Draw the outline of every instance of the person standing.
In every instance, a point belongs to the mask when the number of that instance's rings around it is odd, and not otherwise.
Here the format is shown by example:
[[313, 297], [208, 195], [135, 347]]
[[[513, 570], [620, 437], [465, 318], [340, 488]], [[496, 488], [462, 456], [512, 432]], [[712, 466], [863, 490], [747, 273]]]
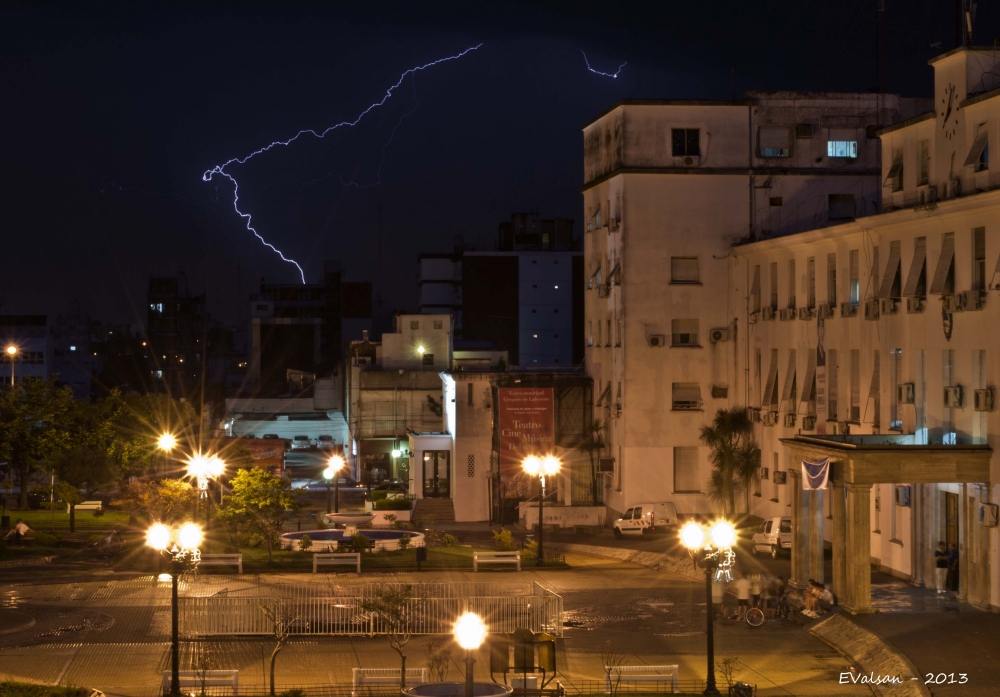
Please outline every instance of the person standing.
[[959, 589], [959, 552], [956, 544], [952, 542], [949, 546], [948, 561], [948, 588], [956, 593]]
[[946, 592], [947, 588], [949, 563], [947, 547], [945, 542], [941, 541], [934, 553], [935, 565], [935, 583], [937, 590], [937, 594], [942, 594]]
[[737, 619], [742, 619], [749, 608], [751, 584], [750, 580], [746, 576], [741, 573], [737, 572], [737, 580], [735, 581], [737, 598]]
[[761, 576], [756, 572], [750, 575], [750, 582], [751, 606], [756, 606], [760, 600], [761, 592]]

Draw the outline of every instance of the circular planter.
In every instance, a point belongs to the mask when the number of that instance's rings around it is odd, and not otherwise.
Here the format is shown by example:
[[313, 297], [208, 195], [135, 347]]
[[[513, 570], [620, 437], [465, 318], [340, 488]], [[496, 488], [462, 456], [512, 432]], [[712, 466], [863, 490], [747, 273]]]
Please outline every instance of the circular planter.
[[[401, 691], [401, 694], [407, 697], [465, 697], [466, 682], [433, 682], [413, 686]], [[475, 682], [473, 685], [475, 697], [500, 697], [511, 694], [513, 690], [512, 686], [488, 682]]]

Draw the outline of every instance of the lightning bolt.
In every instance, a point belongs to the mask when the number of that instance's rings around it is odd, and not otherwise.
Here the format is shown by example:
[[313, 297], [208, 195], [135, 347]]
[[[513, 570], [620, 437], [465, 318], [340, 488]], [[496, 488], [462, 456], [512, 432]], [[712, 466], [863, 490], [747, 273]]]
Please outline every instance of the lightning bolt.
[[581, 48], [581, 54], [583, 55], [587, 69], [591, 72], [601, 76], [610, 77], [614, 79], [617, 78], [621, 71], [624, 66], [627, 65], [627, 61], [622, 63], [618, 68], [614, 74], [599, 71], [592, 68], [583, 50]]
[[[285, 256], [279, 249], [270, 243], [253, 227], [251, 214], [241, 211], [239, 207], [239, 185], [233, 175], [226, 171], [227, 166], [244, 164], [254, 157], [269, 151], [277, 146], [288, 146], [304, 135], [311, 135], [318, 139], [323, 139], [330, 133], [340, 128], [356, 126], [369, 112], [385, 104], [408, 76], [446, 62], [456, 60], [481, 47], [484, 44], [480, 43], [457, 54], [441, 58], [404, 71], [397, 82], [388, 88], [381, 100], [373, 103], [365, 109], [353, 120], [339, 122], [321, 131], [310, 129], [303, 129], [287, 140], [273, 142], [252, 152], [244, 157], [236, 157], [205, 171], [202, 178], [203, 182], [210, 182], [216, 175], [228, 179], [233, 185], [233, 207], [237, 214], [246, 221], [246, 226], [260, 241], [264, 245], [276, 253], [284, 262], [292, 264], [298, 269], [303, 284], [306, 283], [304, 271], [297, 261]], [[388, 143], [382, 149], [383, 163], [385, 149], [392, 140], [403, 118], [394, 129]], [[341, 184], [358, 186], [353, 182], [343, 182], [341, 177]]]

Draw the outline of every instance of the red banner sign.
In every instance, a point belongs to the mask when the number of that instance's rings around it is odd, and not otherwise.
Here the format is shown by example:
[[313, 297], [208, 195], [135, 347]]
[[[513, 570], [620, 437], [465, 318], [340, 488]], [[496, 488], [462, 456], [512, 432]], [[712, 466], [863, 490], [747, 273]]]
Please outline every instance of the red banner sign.
[[524, 458], [530, 454], [543, 455], [554, 453], [554, 401], [552, 388], [499, 388], [498, 393], [498, 402], [500, 437], [500, 475], [512, 483], [520, 478]]

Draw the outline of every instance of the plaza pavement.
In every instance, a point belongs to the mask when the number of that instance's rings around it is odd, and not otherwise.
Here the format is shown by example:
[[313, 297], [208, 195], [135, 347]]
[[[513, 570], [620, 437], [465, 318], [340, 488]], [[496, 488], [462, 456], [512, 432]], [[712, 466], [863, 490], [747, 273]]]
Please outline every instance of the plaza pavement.
[[[126, 577], [118, 574], [51, 579], [23, 573], [0, 579], [0, 606], [36, 618], [35, 626], [0, 636], [0, 678], [94, 687], [110, 695], [150, 697], [158, 694], [160, 675], [169, 665], [169, 586], [147, 575]], [[572, 692], [601, 692], [601, 651], [609, 639], [626, 658], [626, 665], [678, 664], [682, 681], [705, 678], [704, 585], [691, 579], [625, 562], [569, 553], [570, 570], [495, 571], [477, 574], [462, 571], [382, 574], [288, 574], [277, 580], [296, 583], [355, 583], [387, 578], [402, 582], [535, 581], [563, 596], [567, 628], [558, 648], [558, 679]], [[716, 655], [738, 655], [741, 679], [758, 685], [758, 695], [868, 695], [870, 691], [861, 685], [838, 685], [838, 676], [852, 665], [837, 652], [793, 623], [769, 622], [757, 629], [731, 620], [716, 623]], [[277, 660], [277, 688], [349, 683], [352, 667], [398, 667], [398, 658], [382, 637], [307, 637], [291, 639]], [[241, 692], [249, 694], [266, 691], [267, 661], [274, 641], [251, 639], [182, 643], [182, 668], [190, 669], [193, 651], [208, 646], [218, 669], [239, 669]], [[432, 637], [414, 637], [407, 650], [409, 668], [426, 665], [424, 647]], [[194, 583], [214, 586], [252, 582], [253, 578], [212, 574]], [[458, 680], [464, 673], [461, 652], [455, 649], [448, 678]], [[477, 679], [489, 679], [485, 650], [476, 664]]]

